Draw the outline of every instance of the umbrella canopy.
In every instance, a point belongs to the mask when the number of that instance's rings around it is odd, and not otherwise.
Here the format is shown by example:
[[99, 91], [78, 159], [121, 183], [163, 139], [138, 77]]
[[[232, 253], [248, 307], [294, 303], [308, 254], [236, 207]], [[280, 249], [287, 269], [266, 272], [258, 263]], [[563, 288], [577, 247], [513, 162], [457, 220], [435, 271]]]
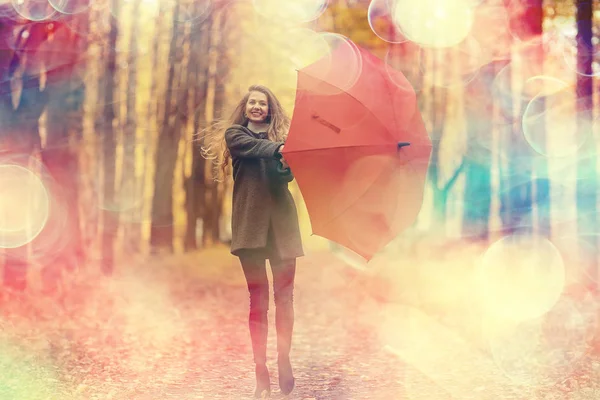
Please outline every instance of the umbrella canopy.
[[348, 51], [338, 50], [298, 71], [297, 95], [289, 134], [283, 152], [285, 159], [292, 170], [304, 199], [310, 218], [313, 233], [336, 242], [369, 260], [403, 230], [413, 224], [421, 207], [428, 165], [432, 147], [418, 108], [414, 90], [402, 73], [393, 69], [366, 50], [356, 46], [354, 54], [359, 55], [359, 73], [350, 80], [347, 66], [357, 59], [348, 59]]

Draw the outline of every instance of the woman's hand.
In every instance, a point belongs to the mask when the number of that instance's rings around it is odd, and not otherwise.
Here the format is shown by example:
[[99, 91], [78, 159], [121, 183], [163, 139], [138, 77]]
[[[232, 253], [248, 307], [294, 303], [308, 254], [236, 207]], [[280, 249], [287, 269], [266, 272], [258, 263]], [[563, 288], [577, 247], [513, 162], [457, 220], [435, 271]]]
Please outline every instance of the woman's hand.
[[285, 160], [285, 159], [283, 156], [283, 150], [285, 145], [281, 145], [278, 150], [278, 151], [280, 155], [280, 162], [282, 163], [282, 167], [285, 169], [289, 168], [289, 166]]

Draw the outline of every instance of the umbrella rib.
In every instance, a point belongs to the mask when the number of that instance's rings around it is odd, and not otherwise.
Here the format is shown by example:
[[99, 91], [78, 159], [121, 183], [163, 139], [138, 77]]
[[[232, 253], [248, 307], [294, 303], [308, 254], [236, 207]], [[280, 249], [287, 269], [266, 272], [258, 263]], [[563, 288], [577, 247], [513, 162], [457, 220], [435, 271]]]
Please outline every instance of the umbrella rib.
[[298, 70], [298, 74], [302, 73], [311, 78], [317, 80], [333, 87], [341, 91], [351, 97], [366, 109], [367, 109], [372, 116], [377, 120], [384, 129], [390, 135], [392, 140], [395, 141], [396, 139], [392, 133], [391, 133], [386, 124], [383, 123], [373, 112], [373, 111], [366, 107], [364, 103], [358, 99], [348, 91], [337, 86], [320, 78], [314, 76], [304, 71]]

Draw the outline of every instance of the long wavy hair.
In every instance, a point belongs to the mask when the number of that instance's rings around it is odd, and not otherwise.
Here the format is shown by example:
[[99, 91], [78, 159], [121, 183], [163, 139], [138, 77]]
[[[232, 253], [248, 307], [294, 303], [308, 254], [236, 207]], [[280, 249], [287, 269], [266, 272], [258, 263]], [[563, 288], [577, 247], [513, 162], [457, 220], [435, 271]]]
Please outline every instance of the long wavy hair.
[[227, 176], [229, 166], [231, 159], [231, 155], [225, 141], [225, 130], [232, 125], [240, 125], [247, 127], [249, 120], [246, 114], [246, 106], [251, 93], [256, 91], [266, 95], [268, 103], [268, 114], [265, 122], [269, 124], [267, 131], [268, 139], [272, 141], [285, 141], [290, 127], [290, 119], [285, 112], [280, 102], [270, 89], [262, 85], [253, 85], [248, 88], [247, 93], [243, 96], [235, 108], [229, 119], [214, 122], [205, 130], [204, 134], [199, 135], [201, 142], [201, 153], [204, 158], [213, 160], [215, 166], [220, 166], [220, 168], [213, 168], [213, 175], [218, 175], [214, 177], [219, 181], [219, 169], [223, 177]]

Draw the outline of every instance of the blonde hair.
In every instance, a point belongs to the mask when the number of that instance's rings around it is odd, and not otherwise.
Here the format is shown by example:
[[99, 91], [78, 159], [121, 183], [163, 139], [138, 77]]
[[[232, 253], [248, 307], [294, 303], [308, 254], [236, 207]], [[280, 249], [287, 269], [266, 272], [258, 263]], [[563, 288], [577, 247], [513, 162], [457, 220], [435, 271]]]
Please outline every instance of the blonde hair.
[[[252, 85], [239, 102], [228, 120], [214, 122], [201, 137], [202, 142], [201, 149], [202, 156], [207, 159], [212, 159], [218, 166], [220, 163], [220, 169], [223, 176], [227, 175], [227, 171], [231, 158], [230, 153], [225, 141], [225, 130], [232, 125], [239, 125], [247, 127], [249, 120], [246, 115], [245, 111], [248, 100], [252, 92], [258, 92], [262, 93], [267, 97], [268, 105], [268, 113], [266, 121], [269, 125], [267, 132], [268, 139], [272, 141], [285, 141], [290, 127], [290, 119], [286, 114], [280, 102], [270, 89], [261, 85]], [[218, 172], [214, 168], [213, 173]], [[214, 178], [219, 180], [218, 176]]]

